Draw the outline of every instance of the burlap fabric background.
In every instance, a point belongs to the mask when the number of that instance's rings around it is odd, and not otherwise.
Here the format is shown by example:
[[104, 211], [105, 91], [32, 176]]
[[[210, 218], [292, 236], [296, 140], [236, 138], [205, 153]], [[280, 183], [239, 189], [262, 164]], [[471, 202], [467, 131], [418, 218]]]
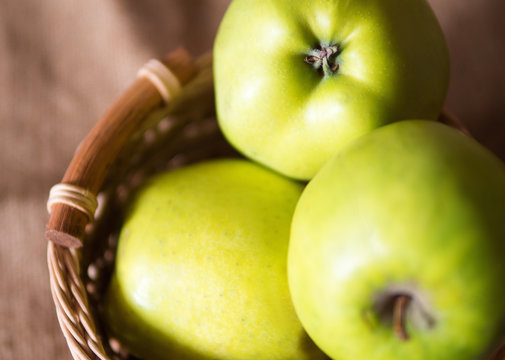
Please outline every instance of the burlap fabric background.
[[[43, 0], [0, 0], [0, 359], [70, 359], [69, 354], [58, 327], [48, 285], [48, 272], [46, 268], [46, 245], [43, 235], [46, 219], [45, 202], [50, 186], [59, 181], [78, 143], [113, 100], [132, 80], [138, 68], [151, 57], [158, 56], [179, 45], [187, 46], [195, 55], [211, 48], [215, 30], [230, 0]], [[477, 138], [505, 160], [505, 2], [501, 0], [430, 0], [447, 36], [452, 58], [452, 77], [447, 107], [467, 125]]]

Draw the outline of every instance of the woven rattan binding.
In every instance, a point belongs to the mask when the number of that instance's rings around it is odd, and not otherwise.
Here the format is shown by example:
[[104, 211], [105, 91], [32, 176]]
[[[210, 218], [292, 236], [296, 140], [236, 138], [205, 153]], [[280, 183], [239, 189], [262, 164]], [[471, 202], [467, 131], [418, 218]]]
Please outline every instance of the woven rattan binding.
[[[124, 205], [128, 197], [143, 181], [150, 174], [212, 157], [237, 156], [236, 152], [229, 146], [220, 133], [215, 118], [212, 70], [212, 60], [209, 53], [194, 61], [184, 50], [177, 50], [166, 57], [163, 62], [181, 80], [182, 86], [177, 96], [170, 96], [170, 87], [166, 93], [158, 81], [142, 76], [125, 92], [91, 131], [79, 148], [64, 176], [62, 183], [72, 185], [69, 189], [71, 198], [78, 192], [97, 194], [98, 208], [93, 221], [89, 221], [90, 214], [61, 202], [51, 203], [52, 211], [45, 234], [49, 241], [47, 253], [51, 290], [59, 323], [73, 358], [77, 360], [106, 359], [130, 359], [129, 353], [116, 340], [107, 337], [100, 321], [102, 309], [100, 300], [104, 294], [112, 269], [118, 232], [122, 221]], [[467, 132], [457, 119], [445, 112], [440, 116], [441, 121]], [[493, 356], [492, 360], [502, 359], [505, 355], [503, 349]], [[67, 194], [64, 186], [63, 197]], [[154, 72], [160, 64], [156, 63]]]

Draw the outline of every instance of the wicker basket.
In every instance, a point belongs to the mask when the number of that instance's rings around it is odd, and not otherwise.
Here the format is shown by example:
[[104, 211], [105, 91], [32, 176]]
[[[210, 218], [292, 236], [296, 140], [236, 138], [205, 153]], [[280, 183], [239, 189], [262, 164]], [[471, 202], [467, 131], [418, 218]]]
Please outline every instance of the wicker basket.
[[[50, 273], [50, 284], [57, 315], [64, 336], [74, 359], [124, 359], [131, 358], [116, 340], [107, 338], [100, 323], [101, 313], [100, 300], [105, 291], [112, 269], [118, 232], [122, 222], [122, 210], [129, 194], [151, 173], [177, 167], [206, 158], [238, 155], [227, 143], [220, 133], [215, 119], [211, 55], [207, 54], [194, 61], [186, 51], [180, 49], [169, 54], [162, 62], [152, 61], [142, 68], [138, 78], [101, 119], [80, 145], [60, 184], [52, 189], [48, 205], [51, 214], [46, 231], [46, 237], [49, 241], [47, 254]], [[440, 120], [465, 130], [453, 118], [444, 113]]]
[[[111, 273], [118, 229], [122, 221], [122, 210], [129, 193], [137, 187], [148, 174], [179, 166], [206, 158], [237, 155], [220, 134], [215, 118], [211, 58], [208, 54], [194, 61], [185, 50], [180, 49], [168, 55], [162, 62], [152, 61], [139, 71], [139, 77], [117, 101], [90, 132], [79, 147], [63, 178], [62, 183], [52, 188], [48, 205], [51, 214], [46, 230], [46, 237], [49, 241], [47, 254], [50, 274], [50, 284], [58, 318], [62, 331], [74, 359], [94, 359], [127, 358], [128, 356], [113, 339], [106, 339], [100, 323], [100, 299], [104, 291]], [[177, 83], [185, 84], [178, 88]], [[174, 74], [177, 79], [174, 86]]]

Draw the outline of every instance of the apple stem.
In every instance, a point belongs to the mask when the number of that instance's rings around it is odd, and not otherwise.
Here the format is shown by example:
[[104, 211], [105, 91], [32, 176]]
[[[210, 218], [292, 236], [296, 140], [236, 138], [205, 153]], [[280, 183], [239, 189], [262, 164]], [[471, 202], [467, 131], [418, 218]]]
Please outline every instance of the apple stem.
[[336, 61], [336, 56], [338, 55], [340, 48], [336, 45], [326, 46], [322, 46], [318, 49], [314, 49], [310, 51], [304, 59], [305, 63], [312, 65], [316, 70], [321, 71], [325, 77], [330, 76], [337, 72], [339, 68], [339, 64]]
[[393, 317], [393, 328], [394, 332], [398, 339], [402, 341], [406, 341], [409, 339], [409, 335], [406, 329], [406, 311], [408, 307], [412, 300], [411, 296], [405, 295], [400, 295], [395, 298]]

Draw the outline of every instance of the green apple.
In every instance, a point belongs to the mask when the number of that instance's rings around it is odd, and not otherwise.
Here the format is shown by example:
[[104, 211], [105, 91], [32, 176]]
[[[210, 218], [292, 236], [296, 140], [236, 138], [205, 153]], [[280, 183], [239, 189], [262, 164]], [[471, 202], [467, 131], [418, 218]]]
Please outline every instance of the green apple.
[[146, 359], [320, 359], [326, 357], [309, 339], [298, 320], [290, 298], [287, 281], [287, 249], [292, 215], [303, 186], [246, 160], [232, 159], [200, 163], [159, 175], [147, 183], [136, 196], [120, 234], [115, 269], [107, 297], [106, 308], [107, 321], [113, 335], [118, 338], [136, 355]]
[[320, 348], [334, 359], [400, 360], [485, 360], [498, 344], [499, 338], [505, 335], [505, 168], [501, 161], [478, 143], [446, 125], [430, 121], [412, 120], [387, 125], [360, 138], [327, 163], [304, 190], [294, 214], [288, 256], [288, 280], [296, 311], [307, 332]]
[[300, 179], [310, 179], [326, 161], [347, 143], [381, 125], [402, 119], [413, 118], [435, 119], [440, 113], [448, 87], [449, 58], [444, 36], [433, 12], [425, 0], [233, 0], [220, 25], [214, 47], [214, 69], [217, 111], [220, 127], [230, 143], [245, 155], [288, 176]]

